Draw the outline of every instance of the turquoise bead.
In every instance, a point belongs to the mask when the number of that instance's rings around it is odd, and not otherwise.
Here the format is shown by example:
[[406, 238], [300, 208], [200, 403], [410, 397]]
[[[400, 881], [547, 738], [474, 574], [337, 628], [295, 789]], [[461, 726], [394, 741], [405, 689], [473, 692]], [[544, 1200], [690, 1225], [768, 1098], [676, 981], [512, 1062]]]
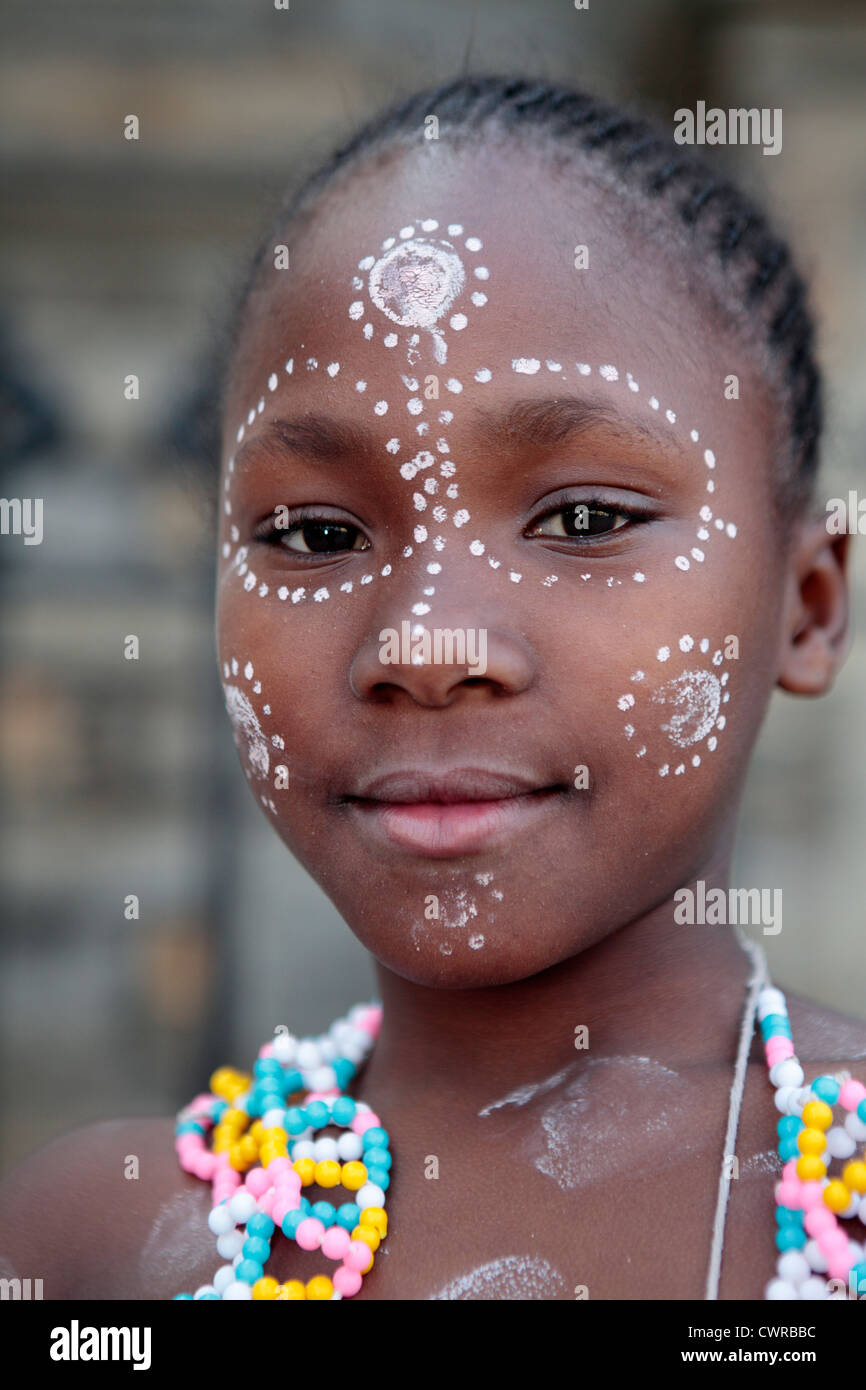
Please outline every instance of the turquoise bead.
[[864, 1098], [858, 1105], [855, 1113], [862, 1123], [866, 1123], [866, 1098]]
[[274, 1092], [270, 1092], [261, 1097], [260, 1108], [260, 1114], [263, 1115], [268, 1111], [274, 1109], [283, 1110], [285, 1106], [285, 1100], [282, 1094]]
[[303, 1088], [303, 1079], [301, 1073], [296, 1069], [291, 1069], [285, 1073], [284, 1084], [284, 1091], [287, 1096]]
[[251, 1260], [257, 1262], [263, 1266], [271, 1254], [269, 1241], [257, 1236], [251, 1236], [243, 1243], [242, 1252], [246, 1260]]
[[363, 1149], [365, 1150], [378, 1147], [389, 1148], [389, 1137], [386, 1131], [379, 1127], [374, 1126], [367, 1129], [362, 1136]]
[[330, 1111], [330, 1107], [322, 1101], [313, 1101], [305, 1107], [307, 1119], [307, 1123], [314, 1128], [320, 1128], [328, 1124], [331, 1118]]
[[853, 1291], [855, 1295], [860, 1296], [866, 1295], [866, 1261], [855, 1264], [849, 1272], [849, 1289]]
[[779, 1158], [785, 1163], [795, 1158], [799, 1158], [800, 1154], [799, 1148], [796, 1137], [792, 1136], [788, 1136], [780, 1141], [778, 1148]]
[[373, 1167], [389, 1170], [392, 1164], [392, 1157], [387, 1149], [380, 1147], [371, 1147], [364, 1152], [364, 1162], [368, 1168]]
[[344, 1126], [349, 1126], [354, 1118], [357, 1110], [356, 1103], [351, 1097], [343, 1096], [334, 1099], [332, 1110], [332, 1115], [335, 1123]]
[[355, 1203], [345, 1203], [338, 1208], [336, 1215], [337, 1224], [338, 1224], [351, 1232], [359, 1223], [360, 1213], [360, 1207]]
[[294, 1135], [300, 1134], [309, 1127], [305, 1112], [302, 1108], [296, 1107], [291, 1107], [286, 1111], [285, 1118], [285, 1127], [288, 1133]]
[[803, 1126], [803, 1122], [799, 1116], [793, 1116], [787, 1115], [781, 1117], [777, 1124], [777, 1134], [782, 1138], [798, 1135]]
[[320, 1200], [313, 1204], [312, 1209], [312, 1215], [323, 1223], [326, 1228], [329, 1228], [335, 1224], [336, 1218], [336, 1209], [333, 1204], [324, 1200]]
[[811, 1089], [814, 1094], [831, 1106], [837, 1104], [841, 1085], [830, 1075], [821, 1075], [813, 1081]]
[[218, 1099], [211, 1104], [211, 1117], [215, 1123], [221, 1119], [224, 1113], [229, 1107], [228, 1102], [222, 1099]]
[[776, 1247], [781, 1252], [796, 1249], [801, 1249], [806, 1243], [807, 1237], [805, 1232], [802, 1228], [791, 1226], [786, 1226], [777, 1230], [776, 1239]]
[[201, 1295], [197, 1301], [221, 1301], [220, 1295], [213, 1293], [207, 1293]]
[[795, 1226], [803, 1226], [804, 1217], [805, 1213], [801, 1210], [791, 1209], [781, 1205], [776, 1207], [776, 1219], [778, 1227]]
[[302, 1210], [294, 1210], [287, 1213], [283, 1220], [281, 1229], [284, 1235], [294, 1240], [297, 1228], [302, 1221], [306, 1219], [307, 1213]]
[[177, 1124], [176, 1133], [178, 1135], [185, 1133], [196, 1133], [204, 1135], [205, 1131], [204, 1126], [197, 1121], [189, 1120]]
[[275, 1229], [275, 1224], [272, 1218], [263, 1212], [254, 1212], [247, 1222], [246, 1227], [248, 1236], [255, 1236], [267, 1240], [271, 1237]]
[[380, 1187], [383, 1191], [387, 1189], [390, 1183], [390, 1175], [387, 1169], [375, 1167], [368, 1167], [368, 1181], [375, 1184]]
[[299, 1210], [303, 1212], [305, 1216], [310, 1216], [312, 1213], [312, 1206], [309, 1200], [306, 1196], [301, 1196]]
[[282, 1076], [283, 1072], [281, 1064], [274, 1058], [257, 1058], [253, 1066], [253, 1075], [258, 1078], [263, 1078], [269, 1076]]
[[761, 1023], [762, 1036], [765, 1041], [771, 1036], [791, 1036], [791, 1030], [789, 1020], [785, 1015], [775, 1014], [766, 1017]]
[[248, 1283], [252, 1285], [259, 1279], [263, 1277], [264, 1271], [262, 1264], [252, 1259], [244, 1259], [237, 1265], [235, 1273], [237, 1280]]
[[336, 1075], [337, 1084], [340, 1089], [344, 1089], [355, 1075], [357, 1070], [355, 1066], [349, 1059], [343, 1058], [339, 1058], [330, 1063]]
[[189, 1293], [180, 1293], [182, 1294], [175, 1295], [172, 1301], [193, 1301], [193, 1295]]

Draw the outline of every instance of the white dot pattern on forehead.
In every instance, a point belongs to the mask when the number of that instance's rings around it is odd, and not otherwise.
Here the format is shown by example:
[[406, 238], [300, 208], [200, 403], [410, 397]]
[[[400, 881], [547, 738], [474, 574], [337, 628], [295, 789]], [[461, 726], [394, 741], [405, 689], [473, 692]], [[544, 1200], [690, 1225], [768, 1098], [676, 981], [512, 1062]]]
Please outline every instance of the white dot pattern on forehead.
[[[488, 265], [465, 263], [466, 252], [473, 258], [484, 248], [480, 237], [465, 234], [464, 224], [448, 223], [445, 237], [437, 219], [428, 217], [407, 222], [397, 234], [383, 238], [378, 253], [365, 253], [349, 277], [348, 318], [360, 326], [364, 342], [377, 338], [411, 369], [423, 361], [422, 334], [428, 336], [434, 365], [445, 364], [448, 354], [448, 331], [470, 340], [475, 311], [483, 311], [489, 296], [477, 290], [469, 295], [472, 311], [462, 296], [470, 279], [491, 281]], [[507, 353], [503, 363], [487, 361], [471, 369], [472, 381], [482, 388], [502, 369], [520, 375], [536, 376], [544, 370], [565, 381], [575, 371], [579, 377], [596, 378], [607, 387], [641, 396], [641, 386], [632, 373], [611, 362], [593, 364], [554, 356]], [[333, 594], [327, 585], [271, 588], [248, 569], [237, 526], [232, 524], [220, 552], [248, 593], [282, 602], [327, 602], [337, 593], [349, 596], [392, 572], [392, 563], [380, 567], [377, 575], [364, 575], [358, 584], [344, 580]], [[375, 417], [390, 416], [401, 407], [415, 417], [414, 432], [428, 434], [427, 403], [418, 376], [398, 370], [404, 399], [381, 397], [367, 407]], [[737, 525], [715, 517], [706, 504], [699, 512], [694, 538], [702, 543], [672, 558], [673, 565], [683, 574], [704, 562], [711, 534], [706, 525], [714, 519], [716, 533], [735, 540]], [[367, 391], [367, 382], [354, 363], [324, 362], [312, 352], [301, 359], [310, 374], [323, 370], [335, 391], [345, 384], [357, 404]], [[471, 518], [468, 509], [458, 506], [452, 512], [440, 497], [429, 511], [437, 525], [452, 525], [458, 533]], [[434, 459], [423, 452], [398, 462], [400, 476], [409, 482]], [[237, 444], [242, 443], [250, 426], [267, 411], [264, 390], [236, 431]], [[680, 417], [654, 394], [645, 395], [646, 405], [674, 425]], [[415, 544], [442, 550], [447, 542], [440, 536], [430, 541], [425, 527], [414, 527]], [[224, 515], [231, 515], [231, 486], [235, 475], [233, 455], [226, 466]], [[410, 489], [408, 500], [411, 511], [427, 510], [426, 495]], [[718, 464], [713, 449], [702, 447], [699, 454], [702, 465], [715, 473]], [[486, 555], [485, 541], [476, 536], [462, 542], [475, 557]], [[451, 375], [442, 384], [457, 399], [464, 391], [464, 380]], [[441, 476], [451, 478], [459, 471], [450, 457], [441, 465]], [[267, 393], [274, 393], [281, 375], [274, 369], [266, 377]], [[452, 409], [436, 410], [438, 424], [449, 424], [455, 419]], [[402, 441], [394, 435], [384, 447], [399, 459]], [[459, 483], [453, 480], [444, 493], [450, 503], [459, 499]], [[428, 477], [423, 486], [428, 497], [437, 493], [436, 481]], [[558, 575], [547, 575], [534, 581], [552, 589]], [[283, 365], [287, 377], [294, 377], [294, 354]], [[622, 587], [623, 580], [605, 576], [605, 588]], [[507, 569], [502, 575], [519, 584], [524, 575]], [[630, 581], [646, 584], [647, 574], [636, 569]], [[414, 547], [403, 545], [398, 558], [411, 559]], [[687, 432], [692, 445], [700, 442], [699, 430], [692, 428]], [[417, 603], [411, 611], [429, 613], [430, 604]], [[385, 330], [374, 327], [377, 316], [390, 322]], [[487, 554], [489, 567], [499, 570], [501, 561]], [[435, 585], [423, 589], [425, 599], [435, 596]], [[446, 440], [438, 440], [437, 450], [450, 453]], [[705, 483], [708, 493], [716, 489], [712, 477]], [[585, 583], [593, 578], [593, 571], [579, 575]]]

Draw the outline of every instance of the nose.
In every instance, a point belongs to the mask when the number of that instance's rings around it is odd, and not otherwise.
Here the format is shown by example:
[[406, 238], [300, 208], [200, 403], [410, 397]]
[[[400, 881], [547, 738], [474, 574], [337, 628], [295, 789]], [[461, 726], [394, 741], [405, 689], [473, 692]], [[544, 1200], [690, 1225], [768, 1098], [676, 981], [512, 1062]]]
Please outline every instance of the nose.
[[489, 695], [515, 695], [528, 688], [535, 678], [536, 666], [533, 651], [521, 634], [499, 627], [467, 626], [456, 621], [444, 626], [426, 626], [417, 620], [398, 622], [394, 628], [384, 627], [361, 643], [350, 666], [349, 679], [352, 692], [359, 700], [394, 700], [401, 692], [423, 707], [447, 707], [474, 690]]

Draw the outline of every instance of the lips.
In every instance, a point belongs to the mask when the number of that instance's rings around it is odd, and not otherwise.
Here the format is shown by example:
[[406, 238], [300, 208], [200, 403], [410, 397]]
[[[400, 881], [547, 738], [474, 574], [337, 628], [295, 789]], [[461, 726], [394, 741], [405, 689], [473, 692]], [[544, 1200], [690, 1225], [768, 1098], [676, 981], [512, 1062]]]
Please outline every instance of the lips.
[[362, 784], [360, 791], [346, 799], [361, 828], [381, 843], [434, 858], [448, 858], [488, 849], [514, 832], [537, 823], [549, 810], [552, 802], [567, 790], [562, 784], [548, 784], [521, 774], [466, 767], [449, 770], [404, 770], [380, 776]]

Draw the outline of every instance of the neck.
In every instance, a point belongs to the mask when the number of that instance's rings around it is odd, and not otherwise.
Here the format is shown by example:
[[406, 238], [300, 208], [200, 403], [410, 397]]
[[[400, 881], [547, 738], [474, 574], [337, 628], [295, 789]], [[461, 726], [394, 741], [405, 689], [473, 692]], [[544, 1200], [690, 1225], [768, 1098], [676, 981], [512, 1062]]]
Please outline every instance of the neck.
[[[410, 982], [379, 965], [379, 993], [384, 1011], [382, 1028], [359, 1089], [369, 1103], [376, 1094], [394, 1104], [430, 1091], [470, 1103], [544, 1079], [587, 1058], [634, 1054], [682, 1067], [733, 1063], [752, 963], [731, 926], [685, 926], [674, 923], [672, 899], [593, 946], [526, 980], [487, 988], [439, 989]], [[702, 875], [708, 889], [726, 884], [725, 869]]]

